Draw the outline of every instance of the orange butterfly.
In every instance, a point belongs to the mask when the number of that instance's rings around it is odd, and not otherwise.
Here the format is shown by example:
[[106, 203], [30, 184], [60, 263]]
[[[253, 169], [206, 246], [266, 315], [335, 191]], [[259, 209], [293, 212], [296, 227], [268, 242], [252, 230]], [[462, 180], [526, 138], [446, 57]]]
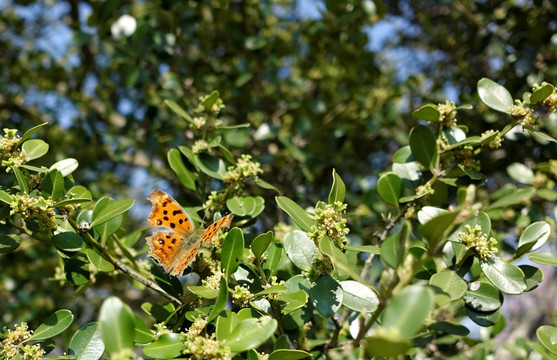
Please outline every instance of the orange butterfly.
[[152, 227], [165, 227], [172, 230], [159, 230], [154, 232], [152, 236], [145, 238], [150, 248], [148, 255], [157, 261], [159, 265], [163, 267], [166, 272], [176, 276], [181, 275], [189, 263], [193, 260], [199, 249], [201, 244], [207, 244], [219, 230], [224, 227], [229, 228], [234, 215], [230, 214], [217, 221], [205, 229], [195, 230], [193, 221], [176, 200], [166, 193], [156, 188], [147, 199], [154, 205], [147, 220]]

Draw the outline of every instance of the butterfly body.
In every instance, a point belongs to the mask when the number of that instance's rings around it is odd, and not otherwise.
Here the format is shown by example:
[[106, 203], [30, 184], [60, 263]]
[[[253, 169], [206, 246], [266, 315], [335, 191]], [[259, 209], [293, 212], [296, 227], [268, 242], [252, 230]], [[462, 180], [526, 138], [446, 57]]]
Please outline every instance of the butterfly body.
[[233, 217], [232, 213], [218, 220], [207, 228], [196, 230], [193, 222], [184, 209], [171, 196], [160, 190], [155, 189], [147, 199], [154, 205], [147, 220], [152, 227], [164, 227], [170, 230], [158, 230], [154, 232], [152, 236], [145, 238], [150, 248], [148, 255], [157, 261], [157, 263], [172, 275], [181, 275], [184, 270], [187, 266], [194, 258], [202, 244], [207, 244], [218, 231], [224, 227], [229, 228]]

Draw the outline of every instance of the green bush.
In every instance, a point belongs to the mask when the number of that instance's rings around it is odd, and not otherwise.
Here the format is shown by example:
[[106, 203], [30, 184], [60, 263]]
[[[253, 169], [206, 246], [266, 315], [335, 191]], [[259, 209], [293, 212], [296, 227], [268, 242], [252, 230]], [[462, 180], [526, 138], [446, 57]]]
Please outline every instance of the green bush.
[[[517, 357], [534, 352], [546, 358], [557, 356], [557, 328], [547, 325], [538, 328], [536, 341], [525, 339], [500, 345], [495, 338], [507, 325], [500, 308], [507, 295], [520, 295], [537, 288], [545, 276], [542, 270], [532, 265], [515, 265], [511, 262], [526, 256], [534, 263], [557, 266], [557, 253], [539, 251], [552, 238], [554, 221], [547, 215], [557, 198], [554, 181], [557, 171], [557, 160], [529, 164], [505, 163], [508, 174], [516, 182], [493, 187], [496, 179], [484, 175], [479, 156], [496, 151], [514, 128], [546, 147], [557, 141], [544, 132], [539, 120], [557, 108], [557, 94], [552, 84], [535, 85], [532, 92], [515, 101], [504, 87], [484, 77], [477, 84], [479, 97], [487, 107], [504, 114], [505, 127], [472, 135], [458, 114], [472, 109], [472, 105], [426, 104], [411, 114], [419, 120], [408, 134], [408, 143], [393, 154], [391, 168], [381, 173], [376, 186], [379, 198], [367, 202], [382, 214], [383, 226], [370, 237], [361, 229], [372, 214], [366, 206], [353, 207], [355, 193], [347, 191], [342, 167], [332, 171], [329, 195], [308, 209], [280, 193], [265, 176], [256, 157], [247, 152], [238, 156], [222, 140], [244, 125], [228, 126], [218, 118], [224, 105], [217, 91], [199, 99], [198, 105], [190, 112], [171, 100], [165, 103], [195, 135], [191, 147], [183, 144], [168, 149], [168, 165], [183, 187], [198, 197], [185, 208], [193, 220], [199, 223], [229, 212], [235, 215], [232, 228], [209, 243], [186, 269], [187, 278], [171, 276], [145, 256], [148, 250], [139, 239], [152, 230], [127, 231], [127, 215], [134, 205], [133, 199], [96, 198], [72, 175], [79, 165], [75, 159], [62, 159], [48, 167], [32, 165], [49, 151], [49, 144], [32, 136], [40, 133], [43, 123], [19, 135], [17, 129], [5, 129], [0, 144], [2, 166], [13, 185], [0, 188], [1, 237], [0, 250], [4, 257], [22, 252], [49, 260], [38, 262], [40, 274], [55, 274], [50, 279], [87, 302], [87, 289], [101, 286], [118, 295], [105, 298], [93, 323], [74, 323], [72, 311], [64, 309], [66, 298], [56, 302], [58, 310], [31, 331], [25, 323], [14, 324], [4, 329], [0, 358], [38, 358], [55, 348], [52, 339], [71, 330], [71, 341], [62, 345], [70, 358], [97, 359], [105, 355], [115, 359], [141, 356], [162, 359], [190, 356], [197, 358], [285, 359], [394, 357], [402, 355], [433, 357], [482, 358], [502, 347]], [[289, 222], [281, 222], [282, 213], [267, 214], [272, 226], [257, 220], [272, 206], [265, 201], [274, 193], [277, 206], [288, 215]], [[469, 335], [472, 322], [485, 330], [480, 339]], [[125, 289], [111, 288], [112, 280], [125, 276]], [[126, 291], [132, 289], [147, 301], [127, 299]], [[12, 300], [21, 301], [23, 295], [18, 292]]]

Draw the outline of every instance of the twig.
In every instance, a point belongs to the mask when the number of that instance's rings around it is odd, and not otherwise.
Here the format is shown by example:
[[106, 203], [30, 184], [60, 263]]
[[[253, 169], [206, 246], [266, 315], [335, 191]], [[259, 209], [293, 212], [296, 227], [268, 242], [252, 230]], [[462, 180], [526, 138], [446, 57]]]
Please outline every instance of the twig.
[[182, 301], [164, 291], [160, 286], [153, 281], [146, 278], [121, 262], [113, 257], [111, 253], [97, 242], [88, 232], [83, 232], [75, 220], [68, 216], [67, 219], [70, 224], [82, 237], [88, 244], [98, 250], [110, 262], [124, 273], [148, 287], [164, 296], [170, 300], [177, 304], [182, 304]]

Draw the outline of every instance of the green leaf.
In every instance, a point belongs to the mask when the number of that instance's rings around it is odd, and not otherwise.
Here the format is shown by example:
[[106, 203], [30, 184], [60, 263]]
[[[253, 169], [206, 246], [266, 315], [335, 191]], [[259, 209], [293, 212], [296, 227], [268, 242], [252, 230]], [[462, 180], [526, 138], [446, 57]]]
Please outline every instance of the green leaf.
[[113, 264], [107, 260], [96, 251], [97, 250], [91, 249], [86, 249], [85, 253], [90, 262], [96, 267], [98, 271], [105, 272], [110, 272], [114, 270], [115, 268]]
[[49, 172], [55, 169], [59, 171], [62, 175], [64, 178], [72, 173], [77, 169], [79, 165], [77, 160], [72, 158], [69, 158], [62, 160], [55, 163], [49, 168]]
[[276, 191], [274, 192], [280, 193], [280, 192], [276, 187], [260, 178], [256, 178], [255, 181], [256, 184], [260, 187], [264, 189], [271, 190]]
[[84, 242], [82, 238], [77, 234], [71, 231], [62, 232], [54, 235], [52, 239], [55, 246], [59, 249], [63, 251], [70, 252], [75, 252], [79, 251], [82, 247]]
[[398, 201], [402, 195], [403, 189], [402, 179], [394, 173], [390, 172], [382, 175], [379, 179], [377, 185], [377, 191], [379, 195], [383, 201], [398, 208], [400, 203]]
[[419, 231], [422, 236], [427, 239], [430, 247], [430, 251], [434, 252], [438, 249], [442, 247], [445, 241], [443, 241], [454, 226], [454, 222], [460, 212], [449, 212], [447, 213], [443, 213], [433, 218], [427, 222], [423, 225], [419, 227]]
[[426, 286], [414, 285], [409, 285], [403, 289], [393, 297], [391, 301], [384, 310], [383, 316], [382, 327], [388, 332], [398, 334], [403, 338], [410, 338], [415, 335], [418, 330], [423, 326], [423, 323], [433, 308], [434, 298], [432, 290]]
[[539, 264], [548, 265], [552, 266], [557, 267], [557, 254], [550, 252], [545, 252], [541, 253], [537, 253], [529, 255], [530, 260]]
[[92, 227], [102, 224], [117, 216], [122, 214], [129, 210], [133, 205], [136, 200], [130, 199], [116, 201], [109, 204], [96, 214], [93, 214], [93, 220], [90, 225]]
[[283, 349], [277, 349], [272, 352], [269, 356], [268, 360], [296, 360], [303, 359], [311, 357], [311, 354], [307, 352], [301, 350]]
[[219, 158], [205, 153], [200, 153], [202, 154], [195, 155], [196, 162], [200, 170], [207, 175], [218, 180], [224, 180], [224, 176], [227, 170], [225, 164], [223, 160]]
[[367, 338], [365, 347], [366, 353], [370, 358], [380, 357], [381, 358], [387, 357], [392, 358], [405, 354], [411, 348], [412, 344], [411, 339], [396, 337], [391, 334], [377, 332], [372, 336]]
[[263, 266], [264, 269], [269, 270], [271, 274], [275, 273], [283, 258], [284, 253], [283, 248], [275, 245], [276, 244], [271, 244], [268, 248], [266, 252], [267, 258]]
[[539, 142], [543, 144], [545, 144], [551, 142], [557, 143], [557, 140], [549, 135], [543, 132], [528, 125], [522, 124], [523, 128], [527, 129], [530, 134]]
[[239, 261], [242, 256], [244, 248], [244, 239], [243, 232], [238, 228], [232, 228], [228, 233], [225, 238], [222, 246], [221, 257], [221, 268], [225, 275], [227, 277], [234, 273], [237, 269], [239, 265]]
[[337, 247], [333, 243], [328, 237], [323, 237], [319, 242], [319, 250], [324, 254], [330, 257], [332, 263], [339, 277], [343, 278], [349, 276], [356, 280], [360, 280], [360, 276], [354, 269], [353, 264], [349, 263], [347, 258], [345, 254]]
[[359, 312], [374, 312], [380, 303], [377, 294], [369, 287], [357, 281], [348, 280], [346, 281], [341, 281], [340, 284], [344, 293], [343, 296], [343, 305], [352, 310]]
[[305, 232], [299, 230], [295, 230], [286, 234], [284, 241], [284, 248], [289, 258], [299, 269], [304, 270], [309, 269], [313, 263], [318, 252], [318, 249], [314, 242], [310, 239]]
[[219, 93], [217, 90], [213, 90], [210, 95], [206, 97], [206, 99], [200, 104], [207, 110], [211, 110], [211, 109], [215, 103], [216, 105], [217, 100], [220, 98]]
[[534, 178], [534, 174], [532, 170], [525, 165], [520, 163], [515, 162], [507, 167], [507, 172], [509, 176], [518, 182], [523, 184], [527, 184], [531, 185]]
[[515, 257], [519, 257], [528, 252], [534, 251], [542, 247], [548, 240], [551, 233], [551, 227], [548, 222], [543, 221], [539, 221], [531, 224], [526, 228], [520, 237], [518, 242], [518, 246]]
[[283, 294], [275, 298], [277, 300], [285, 303], [281, 310], [282, 314], [287, 314], [292, 312], [303, 307], [307, 303], [308, 299], [308, 295], [304, 290], [300, 290], [295, 292]]
[[47, 153], [49, 148], [48, 144], [42, 140], [38, 139], [31, 139], [33, 140], [28, 140], [22, 144], [22, 149], [27, 156], [28, 160], [33, 160], [41, 157]]
[[422, 125], [416, 125], [411, 131], [409, 137], [409, 142], [412, 153], [417, 160], [419, 162], [428, 169], [433, 170], [436, 165], [438, 158], [438, 147], [436, 138], [432, 130], [428, 126]]
[[412, 112], [412, 116], [417, 119], [425, 120], [431, 122], [435, 122], [439, 121], [440, 113], [437, 106], [433, 104], [427, 104], [422, 106], [418, 109]]
[[338, 310], [342, 304], [344, 292], [340, 284], [329, 275], [325, 275], [318, 278], [312, 285], [309, 291], [309, 294], [313, 304], [320, 314], [328, 318], [333, 316]]
[[486, 261], [482, 261], [480, 264], [483, 271], [486, 276], [494, 286], [504, 293], [517, 295], [522, 293], [526, 288], [525, 277], [522, 271], [516, 266], [508, 263], [498, 258], [492, 258]]
[[268, 231], [267, 233], [261, 234], [259, 235], [252, 241], [251, 246], [252, 251], [256, 259], [260, 259], [261, 256], [267, 249], [272, 242], [274, 237], [274, 235], [272, 231]]
[[176, 149], [171, 149], [167, 154], [167, 159], [171, 168], [177, 176], [183, 186], [191, 190], [196, 190], [196, 186], [195, 182], [197, 178], [195, 174], [189, 170], [187, 168], [182, 160], [182, 156], [180, 151]]
[[530, 291], [536, 289], [540, 285], [544, 278], [544, 273], [538, 268], [533, 266], [527, 265], [519, 265], [519, 268], [524, 272], [525, 276], [527, 288], [525, 291]]
[[239, 322], [223, 341], [228, 346], [232, 352], [237, 353], [249, 350], [250, 349], [256, 348], [262, 344], [273, 335], [277, 327], [277, 321], [269, 316], [263, 316], [259, 318], [251, 318], [245, 319]]
[[0, 201], [6, 204], [10, 205], [12, 201], [12, 198], [10, 194], [2, 190], [0, 190]]
[[21, 240], [19, 236], [15, 234], [8, 234], [4, 235], [0, 235], [0, 253], [6, 253], [11, 252], [17, 248], [19, 247]]
[[311, 228], [314, 224], [314, 220], [308, 215], [306, 211], [293, 201], [285, 196], [277, 196], [275, 198], [277, 203], [282, 210], [286, 212], [299, 227], [303, 230], [307, 232], [311, 231]]
[[60, 171], [54, 169], [47, 174], [43, 179], [49, 179], [49, 185], [51, 186], [49, 190], [47, 190], [51, 195], [52, 199], [55, 200], [59, 199], [60, 197], [64, 195], [64, 179]]
[[444, 209], [431, 206], [424, 206], [419, 212], [418, 210], [417, 216], [419, 223], [423, 225], [437, 216], [444, 214], [449, 213], [449, 211]]
[[554, 90], [554, 88], [552, 84], [546, 83], [531, 94], [530, 98], [530, 102], [531, 104], [535, 104], [543, 102], [546, 98], [552, 94]]
[[506, 88], [487, 78], [483, 78], [478, 81], [477, 86], [479, 96], [482, 101], [489, 107], [495, 110], [500, 112], [507, 113], [509, 109], [513, 104], [513, 100], [511, 95]]
[[19, 144], [22, 144], [41, 128], [49, 123], [46, 122], [41, 124], [40, 124], [33, 127], [25, 132], [22, 136], [20, 140]]
[[205, 286], [195, 286], [191, 285], [186, 287], [193, 293], [204, 299], [213, 299], [218, 297], [219, 291], [219, 290], [209, 288]]
[[19, 186], [20, 191], [25, 193], [29, 193], [29, 190], [27, 181], [25, 177], [19, 168], [15, 167], [12, 166], [11, 168], [14, 173], [15, 176]]
[[461, 336], [466, 336], [471, 332], [464, 326], [459, 324], [446, 321], [441, 321], [432, 324], [428, 326], [429, 329], [447, 334], [451, 334]]
[[139, 316], [134, 314], [134, 343], [145, 344], [149, 343], [155, 340], [155, 337], [152, 331], [147, 327], [143, 321]]
[[343, 203], [344, 201], [346, 191], [346, 187], [342, 179], [341, 178], [333, 168], [333, 170], [332, 174], [333, 180], [332, 186], [328, 197], [328, 204], [332, 204], [336, 201]]
[[538, 339], [546, 349], [550, 351], [553, 355], [557, 355], [557, 328], [552, 326], [546, 325], [541, 325], [536, 331], [536, 335]]
[[235, 313], [229, 310], [225, 310], [221, 315], [219, 315], [216, 321], [215, 330], [216, 339], [219, 341], [223, 341], [231, 332], [237, 325], [241, 320], [239, 316]]
[[69, 355], [75, 355], [78, 360], [95, 360], [100, 359], [105, 350], [105, 346], [100, 336], [100, 334], [97, 328], [97, 323], [91, 322], [80, 328], [71, 338], [69, 346]]
[[501, 307], [503, 299], [502, 295], [498, 289], [490, 283], [481, 281], [470, 283], [470, 290], [466, 292], [463, 298], [465, 305], [479, 312], [489, 312], [497, 310]]
[[363, 252], [373, 254], [380, 254], [380, 249], [378, 246], [374, 245], [365, 245], [361, 246], [345, 246], [345, 250], [350, 251]]
[[245, 39], [245, 45], [246, 49], [251, 50], [257, 50], [263, 48], [267, 43], [267, 42], [264, 37], [258, 36], [252, 36]]
[[193, 124], [194, 122], [190, 115], [181, 107], [176, 103], [174, 101], [168, 100], [164, 100], [165, 104], [173, 111], [178, 115], [180, 116], [189, 122]]
[[219, 290], [219, 294], [215, 303], [208, 317], [207, 322], [208, 323], [212, 322], [224, 309], [227, 303], [228, 299], [228, 291], [227, 278], [221, 277], [220, 285]]
[[132, 349], [134, 336], [134, 315], [130, 308], [117, 297], [111, 296], [104, 301], [101, 307], [98, 321], [100, 334], [106, 347], [106, 351], [110, 354], [116, 353], [124, 349]]
[[483, 327], [487, 327], [495, 325], [499, 320], [501, 315], [499, 310], [491, 312], [480, 312], [476, 311], [469, 307], [465, 307], [466, 315], [474, 322], [479, 325]]
[[70, 310], [63, 309], [57, 311], [46, 319], [42, 324], [37, 327], [33, 333], [29, 338], [29, 340], [37, 341], [51, 338], [61, 333], [65, 330], [72, 324], [74, 317]]
[[451, 300], [455, 300], [460, 298], [467, 290], [467, 285], [465, 281], [453, 271], [443, 271], [433, 275], [430, 279], [429, 282], [430, 285], [435, 286], [439, 288], [444, 292], [448, 294]]
[[174, 333], [164, 333], [158, 337], [157, 340], [143, 348], [142, 352], [144, 356], [157, 359], [170, 359], [175, 358], [181, 356], [182, 352], [185, 348], [185, 344], [181, 338], [180, 334]]
[[259, 215], [264, 209], [264, 199], [259, 196], [254, 197], [248, 196], [235, 196], [227, 200], [226, 204], [230, 211], [236, 215], [241, 216], [246, 216], [255, 217]]

